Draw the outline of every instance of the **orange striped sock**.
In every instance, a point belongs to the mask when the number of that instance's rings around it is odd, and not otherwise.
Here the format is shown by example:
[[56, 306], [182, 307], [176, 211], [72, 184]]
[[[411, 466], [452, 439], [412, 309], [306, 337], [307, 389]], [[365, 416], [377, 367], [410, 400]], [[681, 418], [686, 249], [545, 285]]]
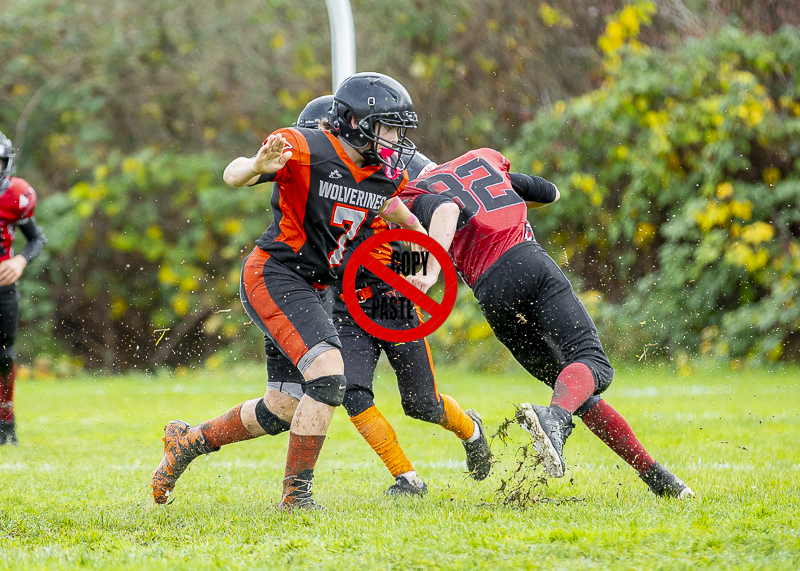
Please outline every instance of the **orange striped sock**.
[[390, 424], [376, 407], [372, 406], [358, 415], [350, 418], [351, 421], [362, 436], [369, 444], [382, 460], [393, 477], [414, 470], [413, 466], [404, 453], [400, 446], [395, 432]]
[[444, 412], [439, 423], [442, 427], [454, 433], [459, 439], [465, 440], [471, 437], [475, 429], [474, 420], [465, 413], [455, 399], [445, 394], [439, 394], [444, 404]]

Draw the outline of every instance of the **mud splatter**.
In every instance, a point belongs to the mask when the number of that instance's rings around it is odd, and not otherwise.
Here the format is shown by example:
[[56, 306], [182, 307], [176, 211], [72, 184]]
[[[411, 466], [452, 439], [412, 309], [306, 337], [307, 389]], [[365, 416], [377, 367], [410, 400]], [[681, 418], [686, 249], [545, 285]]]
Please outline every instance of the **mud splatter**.
[[[546, 493], [549, 479], [544, 469], [542, 459], [536, 451], [527, 431], [521, 428], [516, 417], [520, 407], [515, 404], [515, 415], [502, 421], [493, 436], [503, 443], [504, 448], [495, 454], [496, 467], [509, 463], [502, 460], [513, 454], [513, 462], [499, 478], [499, 483], [495, 493], [497, 502], [505, 507], [529, 508], [539, 504], [558, 504], [585, 501], [583, 497], [547, 497]], [[511, 430], [516, 425], [520, 430]]]

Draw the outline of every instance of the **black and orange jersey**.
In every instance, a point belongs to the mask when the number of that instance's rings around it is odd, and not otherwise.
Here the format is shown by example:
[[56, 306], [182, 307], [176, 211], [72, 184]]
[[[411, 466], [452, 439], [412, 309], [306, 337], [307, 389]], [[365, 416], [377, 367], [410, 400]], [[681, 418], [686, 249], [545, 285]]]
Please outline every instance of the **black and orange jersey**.
[[284, 136], [293, 155], [284, 166], [273, 178], [275, 185], [271, 201], [274, 214], [274, 221], [255, 244], [311, 283], [327, 284], [343, 279], [345, 249], [361, 230], [371, 227], [382, 204], [404, 188], [407, 178], [405, 171], [394, 171], [382, 166], [357, 167], [346, 153], [340, 142], [331, 134], [313, 129], [285, 128], [274, 132]]
[[[361, 230], [353, 241], [348, 244], [345, 250], [342, 266], [346, 266], [353, 252], [365, 241], [373, 236], [390, 228], [389, 224], [380, 217], [375, 217], [373, 223], [367, 228]], [[398, 256], [402, 255], [405, 247], [399, 242], [387, 242], [371, 250], [371, 256], [385, 266], [391, 266], [393, 252]], [[388, 287], [382, 280], [361, 266], [356, 276], [356, 290], [373, 285]], [[336, 293], [341, 293], [341, 282], [333, 286]], [[398, 227], [392, 224], [393, 229]]]

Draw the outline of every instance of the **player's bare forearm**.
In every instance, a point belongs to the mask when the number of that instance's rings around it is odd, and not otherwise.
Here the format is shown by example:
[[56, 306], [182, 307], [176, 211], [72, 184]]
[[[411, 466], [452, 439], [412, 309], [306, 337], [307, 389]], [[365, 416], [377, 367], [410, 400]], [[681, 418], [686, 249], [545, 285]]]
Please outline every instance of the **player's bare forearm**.
[[254, 158], [239, 157], [230, 162], [223, 174], [223, 180], [229, 185], [235, 187], [249, 186], [255, 183], [261, 175], [255, 171]]
[[429, 231], [429, 235], [433, 238], [447, 251], [451, 246], [455, 233], [460, 212], [458, 205], [452, 202], [447, 202], [439, 206], [432, 214]]
[[[433, 213], [429, 229], [429, 235], [433, 238], [447, 251], [452, 243], [456, 229], [460, 211], [457, 205], [451, 201], [440, 205]], [[424, 271], [408, 277], [408, 281], [425, 293], [437, 280], [441, 267], [435, 256], [429, 256], [427, 265]]]
[[231, 186], [238, 187], [254, 184], [262, 174], [275, 174], [282, 168], [290, 158], [292, 154], [290, 150], [285, 150], [287, 142], [281, 134], [271, 134], [261, 147], [254, 158], [239, 157], [230, 162], [223, 174], [223, 180]]
[[401, 201], [397, 197], [386, 201], [377, 214], [388, 222], [393, 223], [408, 229], [427, 234], [426, 230], [419, 221]]
[[19, 254], [11, 258], [0, 263], [0, 286], [5, 286], [13, 284], [17, 282], [21, 276], [24, 269], [27, 265], [27, 261], [23, 256]]

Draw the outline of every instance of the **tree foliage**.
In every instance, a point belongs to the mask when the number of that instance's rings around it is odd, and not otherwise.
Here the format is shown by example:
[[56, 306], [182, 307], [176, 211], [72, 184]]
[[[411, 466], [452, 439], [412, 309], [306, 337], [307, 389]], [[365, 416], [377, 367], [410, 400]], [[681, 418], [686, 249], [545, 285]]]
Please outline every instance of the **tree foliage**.
[[525, 126], [522, 136], [512, 149], [517, 168], [530, 169], [558, 183], [564, 199], [534, 218], [535, 228], [586, 289], [610, 303], [599, 313], [608, 326], [619, 334], [604, 338], [635, 355], [654, 345], [671, 355], [696, 352], [739, 359], [774, 360], [789, 352], [796, 358], [800, 349], [800, 309], [795, 298], [800, 286], [800, 215], [797, 208], [800, 195], [800, 35], [797, 28], [785, 27], [773, 35], [747, 34], [730, 26], [706, 37], [690, 40], [672, 50], [651, 49], [637, 42], [636, 31], [649, 13], [631, 7], [612, 20], [601, 40], [607, 77], [600, 88], [567, 102], [560, 102]]
[[[193, 2], [10, 0], [0, 12], [0, 127], [18, 147], [18, 174], [33, 184], [41, 197], [37, 217], [51, 241], [23, 277], [21, 356], [28, 361], [41, 354], [74, 355], [84, 364], [115, 368], [191, 363], [223, 346], [235, 356], [261, 344], [257, 330], [246, 325], [236, 293], [240, 263], [270, 219], [267, 188], [233, 190], [221, 183], [221, 168], [235, 156], [252, 154], [268, 132], [291, 123], [309, 99], [330, 91], [330, 33], [323, 0], [299, 4], [284, 0], [198, 1]], [[705, 135], [705, 108], [694, 109], [688, 85], [666, 86], [672, 74], [684, 68], [686, 82], [730, 66], [722, 99], [751, 115], [723, 120], [731, 139], [719, 142], [717, 166], [752, 154], [752, 171], [774, 167], [775, 195], [789, 193], [790, 167], [774, 158], [780, 136], [791, 142], [781, 114], [790, 115], [797, 95], [772, 92], [795, 70], [774, 42], [792, 43], [785, 32], [772, 38], [732, 31], [704, 40], [692, 40], [681, 53], [695, 64], [681, 67], [668, 46], [713, 30], [729, 15], [745, 16], [743, 27], [772, 31], [777, 22], [798, 19], [791, 0], [715, 3], [668, 1], [646, 15], [650, 26], [620, 0], [526, 2], [487, 0], [353, 0], [359, 70], [376, 69], [399, 78], [413, 95], [422, 125], [413, 138], [427, 154], [444, 161], [475, 147], [516, 148], [520, 167], [551, 168], [564, 187], [584, 189], [569, 198], [571, 238], [555, 232], [568, 211], [557, 205], [536, 221], [541, 232], [568, 253], [572, 270], [592, 288], [605, 287], [611, 301], [622, 302], [650, 271], [668, 267], [656, 247], [681, 230], [667, 205], [672, 187], [647, 219], [597, 227], [598, 220], [617, 220], [617, 202], [627, 209], [637, 202], [602, 195], [600, 205], [593, 188], [629, 188], [632, 179], [650, 184], [664, 158], [656, 145], [652, 171], [634, 166], [633, 159], [648, 160], [643, 133], [656, 132], [663, 115]], [[795, 232], [792, 214], [776, 201], [783, 226], [761, 214], [767, 203], [752, 196], [759, 183], [721, 167], [726, 175], [703, 174], [712, 186], [729, 182], [734, 193], [719, 204], [732, 217], [750, 199], [751, 219], [739, 219], [739, 247], [719, 237], [714, 249], [737, 252], [747, 267], [727, 262], [715, 285], [731, 308], [737, 295], [760, 302], [778, 287], [768, 278], [751, 278], [777, 262], [774, 246]], [[680, 161], [689, 161], [709, 145], [702, 141], [677, 145], [675, 131], [665, 136]], [[492, 347], [486, 330], [464, 325], [447, 338]], [[706, 308], [689, 329], [705, 339], [722, 326]], [[609, 141], [630, 157], [610, 163], [611, 173], [596, 174], [605, 164], [601, 145]], [[745, 153], [740, 133], [750, 129], [767, 136], [769, 152], [754, 137]], [[748, 306], [762, 318], [762, 305], [740, 305], [736, 323], [744, 323]], [[713, 236], [730, 229], [720, 222], [704, 233], [696, 221], [694, 231]], [[728, 37], [730, 58], [715, 51], [721, 37]], [[478, 317], [466, 296], [463, 324]], [[605, 139], [599, 134], [578, 138], [618, 120]], [[755, 221], [770, 223], [774, 239], [754, 242], [768, 230]], [[442, 340], [444, 354], [458, 354], [458, 345]], [[649, 243], [630, 247], [630, 233], [643, 239]], [[621, 112], [628, 83], [635, 94]], [[688, 179], [695, 175], [689, 162], [680, 164]], [[774, 11], [764, 16], [755, 8], [766, 3]], [[772, 60], [754, 54], [766, 46]], [[734, 74], [751, 72], [751, 83]], [[475, 353], [476, 367], [488, 359]], [[546, 129], [559, 130], [558, 142]], [[731, 342], [731, 355], [743, 351]]]

